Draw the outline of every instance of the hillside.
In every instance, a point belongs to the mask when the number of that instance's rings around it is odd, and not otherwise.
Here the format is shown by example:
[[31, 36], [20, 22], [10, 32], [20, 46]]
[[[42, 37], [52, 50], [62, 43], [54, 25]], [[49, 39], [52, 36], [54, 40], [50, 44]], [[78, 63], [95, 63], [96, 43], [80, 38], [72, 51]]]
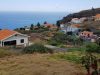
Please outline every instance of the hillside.
[[65, 17], [63, 17], [63, 19], [58, 21], [63, 22], [65, 23], [68, 22], [73, 18], [77, 18], [86, 17], [94, 16], [99, 13], [100, 13], [100, 8], [96, 8], [94, 9], [94, 8], [87, 10], [85, 10], [81, 11], [76, 13], [70, 14]]

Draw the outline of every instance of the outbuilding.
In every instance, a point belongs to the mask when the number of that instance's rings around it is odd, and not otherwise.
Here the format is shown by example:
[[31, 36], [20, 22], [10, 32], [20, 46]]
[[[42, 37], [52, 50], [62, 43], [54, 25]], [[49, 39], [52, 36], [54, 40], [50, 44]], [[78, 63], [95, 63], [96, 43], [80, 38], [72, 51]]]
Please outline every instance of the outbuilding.
[[22, 34], [16, 31], [10, 30], [4, 29], [6, 30], [1, 30], [0, 33], [0, 47], [11, 46], [28, 46], [29, 44], [29, 39], [28, 41], [29, 36]]

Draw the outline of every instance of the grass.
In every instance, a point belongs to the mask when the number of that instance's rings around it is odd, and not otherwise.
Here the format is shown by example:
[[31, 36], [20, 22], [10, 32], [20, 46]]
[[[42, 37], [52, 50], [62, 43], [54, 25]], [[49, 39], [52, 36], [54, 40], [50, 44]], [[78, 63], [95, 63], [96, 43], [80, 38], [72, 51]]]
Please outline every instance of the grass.
[[47, 58], [52, 55], [48, 54], [34, 54], [36, 55], [30, 54], [25, 54], [25, 55], [10, 57], [12, 58], [6, 58], [0, 59], [0, 75], [67, 75], [65, 74], [70, 75], [85, 75], [84, 72], [84, 70], [80, 67], [79, 66], [74, 64], [67, 61], [58, 60], [54, 60], [56, 61]]
[[61, 53], [57, 53], [50, 56], [52, 58], [60, 60], [65, 60], [76, 63], [81, 63], [81, 57], [84, 55], [82, 53], [77, 51], [78, 52], [71, 52]]
[[9, 50], [1, 48], [0, 51], [0, 58], [6, 57], [9, 56], [18, 55], [21, 54], [17, 51], [13, 50]]
[[[64, 53], [60, 53], [48, 54], [24, 54], [16, 56], [19, 53], [16, 53], [16, 51], [1, 49], [0, 50], [0, 57], [3, 57], [1, 58], [3, 59], [0, 58], [0, 75], [67, 75], [65, 74], [70, 75], [86, 75], [84, 70], [82, 66], [80, 65], [81, 61], [80, 60], [83, 55], [84, 55], [84, 51], [77, 51], [75, 47], [73, 51], [73, 48], [72, 51]], [[100, 58], [100, 54], [95, 53], [94, 55], [95, 55], [99, 58]], [[8, 56], [12, 56], [14, 57], [9, 57], [8, 59]]]
[[[73, 63], [80, 64], [81, 64], [81, 57], [84, 56], [84, 52], [82, 51], [74, 51], [70, 52], [62, 53], [57, 53], [50, 56], [51, 59], [61, 60], [65, 60]], [[94, 53], [95, 56], [99, 59], [100, 59], [100, 54], [96, 53]]]
[[71, 49], [70, 47], [68, 51], [71, 52], [78, 51], [83, 52], [87, 49], [84, 47], [72, 47]]

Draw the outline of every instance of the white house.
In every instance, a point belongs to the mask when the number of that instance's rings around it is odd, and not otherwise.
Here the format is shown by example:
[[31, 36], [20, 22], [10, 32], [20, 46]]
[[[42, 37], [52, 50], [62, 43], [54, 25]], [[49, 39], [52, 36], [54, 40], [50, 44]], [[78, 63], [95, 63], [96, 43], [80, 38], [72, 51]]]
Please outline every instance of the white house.
[[68, 26], [67, 28], [67, 32], [76, 32], [74, 31], [78, 30], [78, 28], [73, 26]]
[[9, 46], [25, 46], [29, 45], [29, 41], [28, 38], [29, 36], [19, 33], [15, 31], [9, 30], [1, 30], [0, 33], [0, 47]]
[[64, 28], [65, 26], [65, 24], [60, 24], [60, 28]]
[[78, 24], [83, 22], [78, 18], [73, 18], [71, 21], [71, 23]]
[[25, 31], [29, 31], [30, 29], [31, 28], [27, 26], [23, 27], [25, 28]]
[[82, 25], [78, 24], [74, 24], [69, 26], [68, 25], [66, 32], [69, 32], [78, 33], [81, 28], [79, 27]]
[[61, 33], [62, 32], [64, 32], [66, 35], [67, 31], [67, 25], [63, 24], [60, 24]]

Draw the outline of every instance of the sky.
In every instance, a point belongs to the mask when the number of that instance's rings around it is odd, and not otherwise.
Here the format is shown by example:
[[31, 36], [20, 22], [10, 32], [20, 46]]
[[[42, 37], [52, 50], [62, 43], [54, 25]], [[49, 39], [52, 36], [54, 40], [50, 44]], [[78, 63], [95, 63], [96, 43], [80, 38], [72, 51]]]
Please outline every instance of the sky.
[[99, 8], [100, 6], [100, 0], [0, 0], [0, 11], [26, 11], [24, 12], [28, 11], [27, 12], [33, 11], [31, 12], [74, 12], [87, 9], [91, 9], [92, 7], [97, 8]]

